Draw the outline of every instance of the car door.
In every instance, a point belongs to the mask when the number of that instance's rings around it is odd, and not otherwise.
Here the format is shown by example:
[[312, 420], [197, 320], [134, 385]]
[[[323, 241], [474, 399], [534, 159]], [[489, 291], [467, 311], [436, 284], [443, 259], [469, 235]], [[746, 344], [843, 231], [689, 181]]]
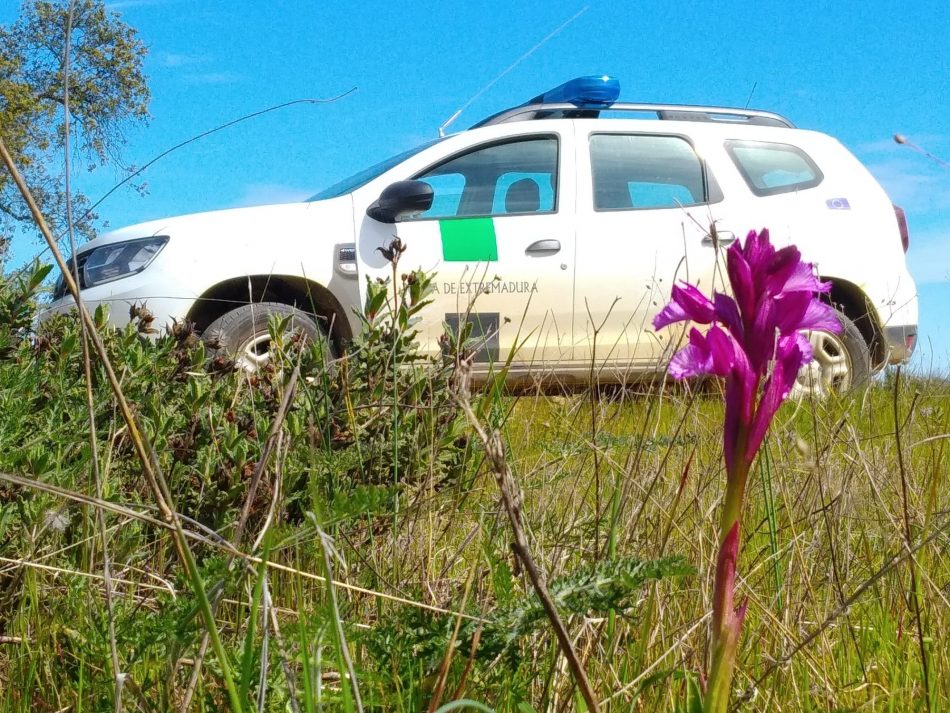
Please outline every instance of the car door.
[[[603, 123], [578, 121], [578, 189], [574, 345], [575, 358], [591, 360], [622, 378], [622, 371], [651, 369], [662, 363], [671, 351], [670, 339], [677, 339], [680, 333], [671, 330], [655, 333], [651, 320], [669, 300], [671, 287], [677, 280], [685, 280], [709, 292], [714, 280], [721, 288], [722, 278], [717, 276], [717, 253], [710, 235], [710, 225], [715, 219], [715, 205], [723, 196], [688, 138], [673, 134], [604, 130]], [[732, 234], [723, 234], [720, 243], [724, 245], [735, 239]]]
[[490, 139], [462, 149], [407, 177], [431, 184], [434, 194], [430, 210], [388, 226], [364, 215], [357, 242], [361, 266], [371, 278], [391, 276], [391, 269], [376, 250], [398, 236], [407, 248], [398, 263], [398, 274], [420, 269], [437, 274], [433, 299], [417, 328], [427, 351], [438, 352], [445, 323], [455, 330], [468, 321], [477, 362], [505, 361], [512, 350], [518, 348], [515, 362], [525, 369], [544, 369], [570, 358], [571, 299], [574, 245], [574, 146], [556, 131]]

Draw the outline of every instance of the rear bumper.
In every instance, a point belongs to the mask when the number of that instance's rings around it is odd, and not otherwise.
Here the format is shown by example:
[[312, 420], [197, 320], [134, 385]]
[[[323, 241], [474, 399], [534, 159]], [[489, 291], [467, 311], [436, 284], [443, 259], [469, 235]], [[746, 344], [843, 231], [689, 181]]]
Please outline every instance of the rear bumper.
[[918, 330], [917, 324], [909, 325], [886, 326], [883, 330], [883, 336], [887, 357], [886, 364], [898, 364], [906, 362], [910, 359], [916, 345]]

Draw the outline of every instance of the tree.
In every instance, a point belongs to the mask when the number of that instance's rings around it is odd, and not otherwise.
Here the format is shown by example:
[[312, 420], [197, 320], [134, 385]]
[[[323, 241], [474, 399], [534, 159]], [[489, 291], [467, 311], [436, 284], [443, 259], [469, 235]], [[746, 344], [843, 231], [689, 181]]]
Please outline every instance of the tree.
[[[8, 27], [0, 26], [0, 134], [25, 177], [55, 234], [65, 230], [65, 194], [63, 183], [65, 109], [64, 70], [68, 66], [69, 104], [72, 155], [87, 162], [89, 169], [112, 162], [120, 165], [119, 154], [124, 142], [123, 129], [131, 123], [147, 121], [150, 94], [141, 63], [148, 50], [133, 29], [124, 23], [118, 14], [107, 10], [102, 0], [73, 0], [68, 65], [64, 62], [70, 7], [70, 0], [24, 0], [18, 20]], [[0, 168], [0, 240], [8, 242], [16, 228], [32, 222], [26, 207], [6, 170]], [[74, 195], [74, 212], [79, 232], [89, 236], [94, 215], [84, 216], [90, 203], [83, 195]]]

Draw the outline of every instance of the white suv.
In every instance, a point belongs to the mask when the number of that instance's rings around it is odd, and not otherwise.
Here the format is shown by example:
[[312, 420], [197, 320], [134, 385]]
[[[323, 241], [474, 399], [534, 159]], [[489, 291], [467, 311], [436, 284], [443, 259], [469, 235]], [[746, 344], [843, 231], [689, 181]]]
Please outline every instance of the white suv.
[[[437, 352], [445, 325], [469, 319], [482, 346], [476, 360], [484, 363], [513, 356], [512, 377], [552, 374], [563, 380], [620, 380], [662, 367], [671, 353], [667, 335], [651, 330], [652, 317], [667, 301], [675, 280], [722, 289], [723, 247], [755, 228], [768, 227], [776, 245], [793, 242], [832, 284], [831, 299], [844, 317], [844, 335], [812, 334], [817, 359], [807, 376], [821, 387], [847, 388], [883, 365], [908, 359], [917, 335], [917, 292], [904, 260], [908, 244], [906, 221], [868, 171], [835, 138], [797, 128], [773, 113], [729, 108], [618, 103], [619, 84], [610, 77], [585, 77], [571, 81], [522, 105], [488, 118], [471, 129], [433, 141], [363, 171], [301, 203], [210, 212], [153, 221], [108, 233], [82, 246], [77, 255], [83, 298], [88, 306], [109, 305], [115, 326], [126, 323], [131, 305], [145, 303], [158, 325], [187, 321], [216, 336], [250, 365], [267, 356], [267, 316], [303, 310], [302, 324], [312, 335], [325, 334], [336, 349], [343, 349], [360, 323], [354, 314], [364, 303], [367, 279], [391, 276], [391, 266], [380, 250], [398, 236], [408, 248], [397, 265], [400, 272], [420, 269], [437, 272], [437, 290], [419, 328], [425, 348]], [[51, 312], [73, 306], [60, 281]]]

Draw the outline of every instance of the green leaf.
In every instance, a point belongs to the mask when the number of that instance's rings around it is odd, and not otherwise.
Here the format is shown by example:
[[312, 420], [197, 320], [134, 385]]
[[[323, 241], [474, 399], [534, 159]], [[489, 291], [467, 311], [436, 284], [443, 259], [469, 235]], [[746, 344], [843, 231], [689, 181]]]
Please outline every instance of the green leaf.
[[253, 666], [257, 628], [257, 621], [263, 596], [263, 587], [267, 572], [267, 564], [270, 552], [270, 537], [268, 532], [264, 539], [261, 561], [258, 567], [252, 595], [250, 611], [247, 620], [247, 628], [243, 648], [239, 683], [241, 700], [247, 700], [251, 685], [255, 678]]
[[686, 713], [702, 713], [703, 705], [702, 693], [699, 684], [698, 677], [694, 675], [687, 676], [686, 695]]
[[[106, 163], [118, 156], [124, 141], [123, 130], [128, 124], [146, 120], [150, 95], [142, 64], [147, 48], [133, 28], [124, 23], [117, 13], [106, 11], [104, 0], [80, 0], [76, 3], [23, 1], [18, 19], [0, 30], [0, 124], [4, 129], [4, 140], [15, 164], [19, 166], [54, 234], [66, 232], [66, 196], [59, 180], [62, 162], [63, 120], [60, 108], [65, 75], [60, 62], [66, 42], [66, 14], [73, 9], [70, 45], [69, 81], [74, 90], [70, 93], [71, 133], [73, 151], [93, 166]], [[35, 230], [31, 216], [18, 210], [13, 191], [1, 191], [0, 196], [0, 221], [5, 228], [17, 223]], [[93, 238], [95, 214], [89, 212], [89, 201], [83, 195], [73, 194], [74, 230], [78, 236]], [[35, 271], [25, 283], [37, 288], [47, 275]], [[0, 188], [6, 182], [0, 177]]]
[[33, 264], [33, 268], [28, 280], [28, 291], [32, 294], [46, 278], [53, 268], [53, 264], [40, 264], [36, 259]]
[[703, 713], [703, 695], [699, 683], [699, 677], [692, 671], [679, 670], [674, 672], [666, 672], [668, 676], [670, 673], [674, 679], [681, 679], [686, 682], [683, 688], [684, 696], [682, 700], [677, 700], [674, 709], [675, 713]]
[[383, 285], [372, 281], [368, 281], [368, 285], [366, 305], [364, 311], [367, 318], [372, 320], [382, 307], [388, 295], [388, 281]]

